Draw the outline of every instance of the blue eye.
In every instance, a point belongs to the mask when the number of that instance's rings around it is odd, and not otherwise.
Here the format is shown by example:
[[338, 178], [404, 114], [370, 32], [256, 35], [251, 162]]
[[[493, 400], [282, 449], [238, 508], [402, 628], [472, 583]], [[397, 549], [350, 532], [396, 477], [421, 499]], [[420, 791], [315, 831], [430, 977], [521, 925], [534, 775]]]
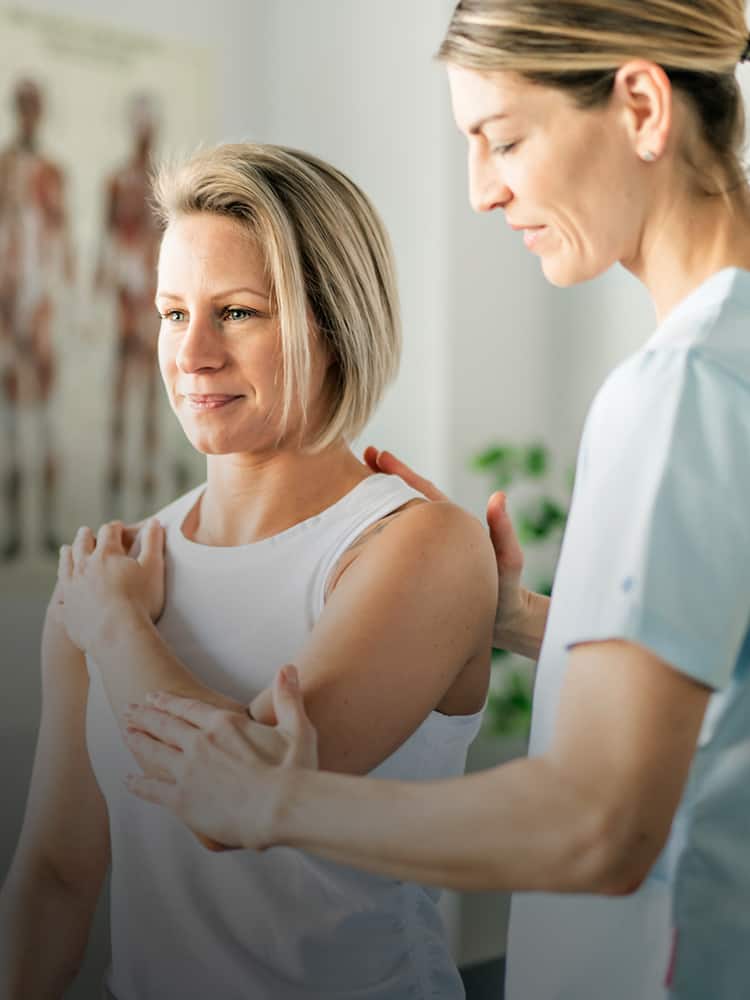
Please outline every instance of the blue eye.
[[257, 311], [252, 309], [241, 307], [227, 307], [224, 311], [223, 316], [233, 321], [241, 321], [250, 318], [260, 315]]
[[162, 320], [166, 320], [172, 322], [181, 322], [184, 318], [185, 313], [181, 310], [173, 309], [159, 314]]

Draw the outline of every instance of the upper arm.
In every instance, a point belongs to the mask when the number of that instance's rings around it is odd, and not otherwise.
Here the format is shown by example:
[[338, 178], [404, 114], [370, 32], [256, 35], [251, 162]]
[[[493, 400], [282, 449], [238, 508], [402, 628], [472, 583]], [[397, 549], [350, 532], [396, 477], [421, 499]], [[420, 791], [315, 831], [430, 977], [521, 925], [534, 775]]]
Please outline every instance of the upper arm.
[[109, 830], [107, 809], [92, 770], [85, 741], [85, 721], [88, 687], [88, 673], [83, 655], [70, 641], [51, 604], [46, 616], [42, 640], [42, 714], [27, 805], [16, 857], [18, 862], [49, 871], [70, 889], [91, 897], [97, 896], [109, 862]]
[[497, 580], [492, 546], [481, 523], [450, 503], [430, 503], [409, 508], [365, 544], [339, 579], [297, 663], [309, 715], [318, 732], [321, 768], [352, 773], [366, 773], [392, 753], [436, 707], [467, 664], [478, 657], [481, 662], [479, 704], [486, 694]]
[[636, 887], [645, 876], [664, 845], [687, 778], [711, 690], [676, 669], [639, 644], [618, 640], [580, 644], [571, 651], [560, 702], [554, 740], [548, 757], [580, 800], [581, 810], [594, 818], [593, 829], [598, 833], [590, 861], [604, 873], [608, 890], [617, 892]]

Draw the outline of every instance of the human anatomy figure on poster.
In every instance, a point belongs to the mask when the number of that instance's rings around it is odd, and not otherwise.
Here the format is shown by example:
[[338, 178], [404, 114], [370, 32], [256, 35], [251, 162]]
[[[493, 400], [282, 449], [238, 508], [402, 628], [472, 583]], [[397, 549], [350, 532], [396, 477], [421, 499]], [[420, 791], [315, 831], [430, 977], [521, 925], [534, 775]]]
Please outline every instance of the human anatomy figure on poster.
[[109, 291], [115, 299], [115, 355], [107, 478], [107, 505], [113, 515], [121, 515], [125, 482], [125, 461], [128, 435], [136, 432], [136, 428], [128, 427], [127, 400], [132, 392], [140, 390], [143, 399], [140, 483], [140, 502], [146, 509], [152, 504], [155, 489], [158, 440], [158, 374], [156, 355], [159, 318], [154, 305], [156, 286], [156, 267], [160, 234], [149, 204], [149, 174], [157, 135], [158, 119], [155, 102], [149, 95], [141, 94], [131, 98], [130, 117], [133, 133], [133, 145], [130, 158], [107, 179], [104, 231], [95, 277], [96, 289]]
[[[52, 399], [57, 370], [53, 339], [59, 309], [64, 308], [63, 293], [74, 282], [74, 258], [66, 206], [65, 177], [63, 169], [40, 150], [39, 133], [45, 110], [43, 94], [37, 82], [23, 78], [16, 83], [12, 96], [17, 126], [13, 139], [0, 153], [0, 393], [5, 404], [4, 435], [7, 455], [3, 472], [3, 491], [7, 514], [7, 528], [1, 551], [3, 560], [17, 559], [24, 546], [22, 515], [26, 487], [36, 471], [42, 471], [41, 542], [46, 550], [54, 554], [59, 546], [54, 530], [60, 469], [53, 436]], [[33, 411], [36, 443], [32, 463], [41, 466], [36, 470], [27, 467], [20, 450], [20, 411], [28, 406]]]

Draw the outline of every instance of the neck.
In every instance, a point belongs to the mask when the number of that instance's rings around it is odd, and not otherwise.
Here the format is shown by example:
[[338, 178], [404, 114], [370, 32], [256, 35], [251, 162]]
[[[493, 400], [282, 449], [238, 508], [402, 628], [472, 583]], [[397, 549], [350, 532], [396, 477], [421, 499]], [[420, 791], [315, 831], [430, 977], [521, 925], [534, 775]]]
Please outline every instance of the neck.
[[200, 504], [187, 519], [184, 529], [187, 536], [202, 544], [224, 546], [247, 544], [275, 535], [325, 510], [370, 475], [369, 470], [356, 458], [345, 444], [337, 444], [317, 454], [308, 455], [295, 451], [276, 450], [267, 455], [227, 455], [209, 456], [207, 466], [207, 487]]
[[623, 261], [624, 266], [646, 285], [654, 302], [658, 321], [662, 322], [675, 306], [713, 274], [727, 267], [735, 267], [750, 270], [750, 195], [746, 185], [726, 196], [696, 196], [685, 191], [667, 196], [657, 211], [651, 213], [641, 237], [639, 251], [632, 260]]

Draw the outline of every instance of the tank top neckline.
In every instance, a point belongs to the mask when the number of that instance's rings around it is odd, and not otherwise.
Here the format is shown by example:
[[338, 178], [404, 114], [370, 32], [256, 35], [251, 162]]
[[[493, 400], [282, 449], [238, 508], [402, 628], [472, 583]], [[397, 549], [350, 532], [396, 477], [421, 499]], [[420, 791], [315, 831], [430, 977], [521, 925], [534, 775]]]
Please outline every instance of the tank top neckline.
[[[224, 559], [238, 557], [282, 544], [304, 534], [323, 522], [332, 518], [360, 499], [362, 493], [372, 492], [375, 481], [380, 485], [375, 499], [378, 503], [386, 496], [406, 491], [413, 492], [399, 477], [378, 473], [373, 473], [359, 482], [331, 505], [275, 534], [252, 542], [229, 546], [217, 546], [196, 542], [186, 536], [183, 527], [188, 516], [205, 494], [207, 483], [202, 483], [186, 494], [173, 515], [169, 541], [174, 548], [179, 548], [184, 554], [205, 559]], [[407, 496], [403, 502], [409, 502]], [[383, 490], [386, 485], [391, 488]]]

